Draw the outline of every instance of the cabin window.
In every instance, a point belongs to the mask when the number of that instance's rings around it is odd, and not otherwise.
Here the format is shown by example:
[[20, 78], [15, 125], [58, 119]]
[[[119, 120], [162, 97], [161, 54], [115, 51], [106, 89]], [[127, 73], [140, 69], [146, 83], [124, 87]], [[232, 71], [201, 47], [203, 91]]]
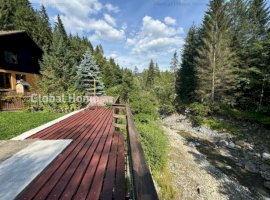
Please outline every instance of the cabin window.
[[11, 74], [9, 73], [4, 73], [0, 72], [0, 88], [3, 89], [10, 89], [11, 87]]
[[14, 53], [8, 51], [4, 51], [4, 58], [6, 63], [11, 64], [18, 64], [18, 62], [17, 55]]

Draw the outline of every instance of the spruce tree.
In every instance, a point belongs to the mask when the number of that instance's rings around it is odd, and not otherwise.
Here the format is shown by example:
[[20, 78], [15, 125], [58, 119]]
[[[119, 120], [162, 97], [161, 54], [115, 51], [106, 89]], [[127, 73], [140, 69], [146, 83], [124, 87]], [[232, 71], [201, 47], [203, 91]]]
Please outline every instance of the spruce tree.
[[15, 25], [14, 24], [14, 11], [16, 10], [16, 6], [15, 1], [11, 0], [12, 1], [0, 0], [0, 30], [14, 30]]
[[52, 33], [51, 26], [49, 21], [49, 17], [47, 13], [46, 8], [42, 5], [40, 10], [38, 12], [38, 31], [39, 29], [38, 35], [39, 37], [37, 38], [38, 42], [44, 51], [48, 51], [49, 48], [51, 44], [52, 40]]
[[77, 70], [78, 78], [78, 83], [79, 88], [82, 92], [86, 92], [91, 95], [98, 94], [102, 94], [104, 93], [103, 89], [104, 90], [103, 84], [100, 79], [100, 72], [98, 66], [95, 61], [94, 57], [90, 49], [88, 49], [83, 56], [83, 57], [79, 66], [78, 67], [78, 72]]
[[188, 32], [187, 36], [183, 50], [181, 67], [178, 71], [176, 86], [177, 100], [183, 102], [190, 102], [194, 101], [196, 97], [195, 92], [197, 83], [196, 74], [196, 66], [195, 57], [197, 56], [198, 40], [198, 31], [194, 24], [192, 25]]
[[235, 89], [235, 83], [236, 77], [235, 70], [233, 66], [234, 55], [233, 50], [230, 46], [231, 43], [230, 38], [231, 33], [228, 24], [228, 19], [225, 12], [226, 6], [224, 0], [211, 0], [208, 11], [206, 13], [203, 23], [202, 31], [200, 36], [201, 44], [198, 50], [198, 55], [196, 58], [197, 68], [196, 66], [198, 81], [198, 88], [197, 93], [202, 101], [209, 100], [213, 102], [219, 101], [230, 104], [234, 104], [235, 98], [232, 91]]
[[176, 81], [176, 75], [177, 71], [179, 68], [180, 64], [178, 58], [177, 52], [175, 51], [171, 60], [170, 66], [170, 70], [173, 75], [174, 79], [174, 85]]
[[40, 85], [44, 93], [64, 93], [71, 90], [75, 90], [75, 86], [76, 68], [75, 61], [72, 57], [72, 54], [67, 43], [64, 38], [65, 38], [61, 29], [60, 21], [57, 21], [55, 25], [52, 40], [52, 44], [48, 52], [45, 52], [41, 63], [41, 67], [42, 81]]
[[40, 37], [39, 32], [39, 21], [37, 13], [35, 12], [30, 3], [28, 0], [19, 0], [21, 1], [16, 1], [16, 8], [14, 12], [14, 29], [19, 30], [25, 30], [34, 41], [41, 47], [42, 47], [42, 44], [38, 41], [40, 41], [39, 38]]
[[148, 71], [147, 74], [146, 83], [146, 87], [149, 91], [150, 88], [151, 90], [153, 85], [154, 84], [155, 74], [155, 66], [153, 61], [151, 58], [149, 65]]
[[249, 106], [248, 108], [254, 107], [255, 108], [260, 108], [265, 98], [264, 93], [268, 90], [265, 86], [267, 82], [267, 78], [268, 74], [267, 69], [270, 66], [267, 66], [267, 46], [269, 35], [269, 9], [266, 5], [266, 0], [253, 0], [249, 2], [249, 9], [250, 35], [248, 42], [244, 59], [246, 63], [247, 67], [245, 69], [245, 78], [246, 82], [242, 87], [243, 94], [240, 100], [241, 105]]
[[251, 25], [251, 29], [252, 37], [250, 42], [256, 40], [260, 40], [260, 41], [264, 40], [265, 37], [267, 32], [270, 18], [270, 11], [268, 6], [267, 8], [267, 1], [265, 0], [252, 0], [250, 1], [249, 2], [249, 17]]

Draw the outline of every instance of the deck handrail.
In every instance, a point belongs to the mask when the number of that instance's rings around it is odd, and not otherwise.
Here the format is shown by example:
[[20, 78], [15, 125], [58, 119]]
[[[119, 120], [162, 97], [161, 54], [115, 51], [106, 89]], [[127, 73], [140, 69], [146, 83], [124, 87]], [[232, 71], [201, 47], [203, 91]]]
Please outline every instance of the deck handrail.
[[131, 111], [128, 105], [126, 106], [127, 122], [127, 131], [128, 153], [131, 159], [130, 158], [131, 177], [133, 189], [133, 198], [137, 200], [158, 200], [158, 197], [156, 189], [149, 169], [147, 163], [142, 146], [140, 142], [138, 134]]

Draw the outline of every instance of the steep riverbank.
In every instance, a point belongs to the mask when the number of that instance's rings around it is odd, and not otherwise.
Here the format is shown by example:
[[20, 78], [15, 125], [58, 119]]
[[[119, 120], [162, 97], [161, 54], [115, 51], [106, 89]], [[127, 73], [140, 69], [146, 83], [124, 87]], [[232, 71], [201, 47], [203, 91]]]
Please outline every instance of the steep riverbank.
[[229, 134], [225, 132], [221, 133], [204, 127], [193, 127], [189, 120], [186, 116], [177, 114], [167, 117], [162, 120], [165, 131], [169, 139], [170, 144], [169, 161], [170, 170], [173, 177], [176, 194], [176, 199], [265, 199], [270, 197], [270, 192], [267, 186], [270, 171], [270, 167], [267, 162], [267, 148], [259, 152], [257, 147], [246, 140], [237, 140]]

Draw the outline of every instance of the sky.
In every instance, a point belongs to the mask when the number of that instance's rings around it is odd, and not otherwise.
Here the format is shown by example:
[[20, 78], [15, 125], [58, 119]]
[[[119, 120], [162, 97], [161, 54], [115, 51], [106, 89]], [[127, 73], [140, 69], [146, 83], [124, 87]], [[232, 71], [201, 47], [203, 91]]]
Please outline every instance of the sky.
[[180, 54], [188, 30], [192, 24], [200, 25], [202, 21], [204, 13], [207, 8], [208, 0], [29, 0], [35, 9], [39, 9], [42, 3], [46, 8], [53, 26], [57, 14], [60, 15], [66, 29], [67, 33], [76, 34], [87, 37], [94, 46], [101, 44], [104, 50], [105, 56], [114, 58], [121, 67], [126, 67], [132, 69], [137, 66], [140, 71], [148, 67], [151, 58], [158, 63], [161, 70], [169, 69], [169, 65], [174, 51]]

